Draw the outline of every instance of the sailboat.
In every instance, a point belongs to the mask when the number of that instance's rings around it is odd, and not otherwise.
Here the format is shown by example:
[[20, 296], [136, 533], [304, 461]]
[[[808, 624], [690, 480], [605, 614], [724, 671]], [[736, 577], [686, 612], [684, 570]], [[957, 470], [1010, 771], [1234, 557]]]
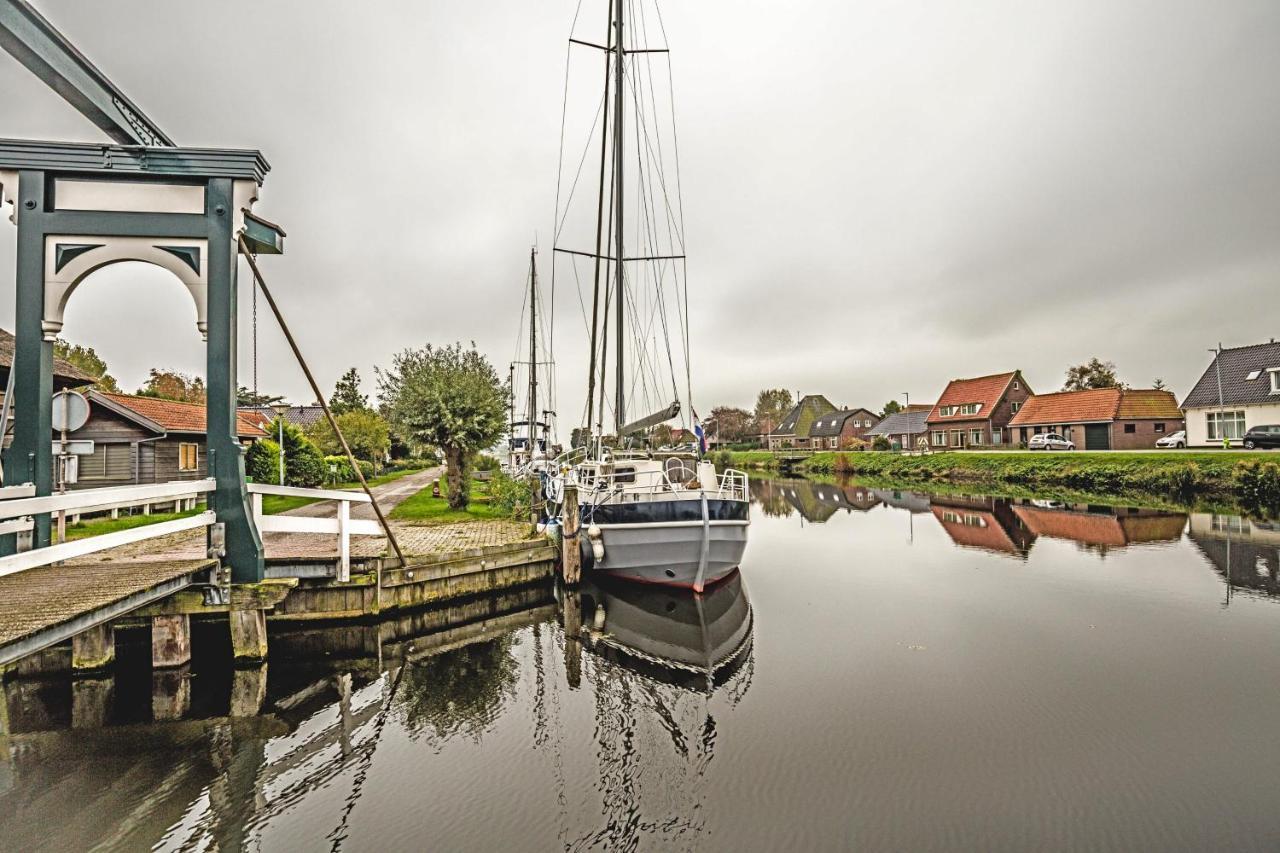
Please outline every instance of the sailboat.
[[[508, 473], [518, 477], [525, 477], [552, 470], [551, 419], [554, 413], [550, 408], [539, 410], [539, 380], [540, 352], [538, 339], [539, 331], [539, 297], [537, 267], [537, 248], [530, 249], [528, 281], [528, 361], [513, 360], [510, 365], [509, 381], [510, 395], [509, 410], [508, 457], [505, 464]], [[526, 410], [524, 419], [518, 420], [516, 416], [516, 376], [518, 367], [525, 367], [527, 378]]]
[[[658, 104], [653, 63], [666, 60], [667, 48], [649, 43], [650, 20], [663, 30], [656, 5], [647, 18], [643, 0], [608, 0], [609, 33], [601, 44], [570, 34], [570, 49], [597, 50], [604, 60], [605, 85], [588, 140], [589, 149], [599, 128], [599, 190], [584, 229], [594, 219], [594, 252], [569, 241], [571, 190], [562, 212], [558, 186], [554, 260], [572, 264], [578, 282], [578, 261], [590, 262], [592, 283], [586, 408], [574, 449], [557, 460], [558, 475], [548, 485], [548, 498], [557, 501], [565, 484], [577, 485], [581, 501], [583, 571], [608, 573], [629, 580], [690, 587], [699, 592], [737, 570], [748, 540], [748, 475], [733, 468], [721, 471], [706, 457], [702, 429], [691, 406], [692, 374], [682, 211], [674, 130], [664, 134]], [[693, 442], [661, 441], [677, 418]], [[627, 411], [638, 401], [654, 413], [629, 421]], [[606, 397], [611, 344], [613, 400]], [[611, 402], [613, 429], [606, 434], [605, 422]], [[630, 137], [637, 150], [627, 151]]]

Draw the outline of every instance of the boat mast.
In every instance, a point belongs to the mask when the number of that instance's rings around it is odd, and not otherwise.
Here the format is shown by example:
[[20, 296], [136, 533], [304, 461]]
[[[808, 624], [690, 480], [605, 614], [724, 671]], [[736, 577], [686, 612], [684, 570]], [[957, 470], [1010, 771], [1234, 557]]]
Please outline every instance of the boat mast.
[[615, 110], [614, 130], [615, 208], [615, 241], [614, 252], [616, 319], [616, 394], [615, 415], [616, 433], [620, 442], [622, 427], [625, 422], [624, 373], [624, 309], [625, 301], [623, 267], [623, 198], [624, 194], [623, 125], [624, 85], [624, 59], [625, 55], [623, 26], [624, 0], [615, 0], [616, 51], [614, 104]]
[[[605, 205], [605, 171], [608, 160], [608, 131], [610, 52], [605, 51], [603, 121], [601, 138], [598, 197], [591, 327], [590, 334], [590, 357], [586, 426], [589, 433], [594, 432], [593, 427], [597, 360], [597, 330], [599, 326], [599, 310], [601, 267], [601, 253], [605, 227], [603, 220]], [[612, 10], [607, 2], [606, 45], [611, 37]]]
[[528, 418], [529, 458], [532, 459], [536, 443], [537, 406], [537, 337], [536, 314], [536, 247], [532, 247], [530, 255], [530, 344]]

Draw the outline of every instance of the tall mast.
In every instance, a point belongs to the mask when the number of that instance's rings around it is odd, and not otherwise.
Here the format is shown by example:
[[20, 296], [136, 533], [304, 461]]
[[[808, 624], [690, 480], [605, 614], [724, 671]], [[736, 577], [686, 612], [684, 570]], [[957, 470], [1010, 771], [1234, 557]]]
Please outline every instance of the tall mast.
[[616, 394], [615, 413], [616, 433], [621, 441], [621, 428], [625, 422], [624, 375], [624, 312], [625, 300], [623, 266], [624, 253], [623, 248], [624, 171], [623, 148], [624, 60], [625, 55], [623, 22], [624, 10], [624, 0], [615, 0], [615, 22], [616, 30], [615, 53], [615, 83], [614, 158], [615, 180], [615, 237], [614, 256], [616, 315]]
[[[601, 252], [605, 229], [603, 218], [605, 207], [605, 180], [608, 149], [608, 128], [610, 53], [605, 51], [603, 122], [601, 140], [599, 174], [599, 190], [597, 206], [597, 226], [596, 233], [591, 327], [590, 332], [590, 356], [586, 426], [589, 433], [593, 431], [597, 360], [597, 331], [600, 322], [599, 309], [601, 274]], [[611, 36], [612, 9], [606, 4], [607, 10], [606, 45]], [[604, 398], [603, 386], [600, 394]]]
[[530, 344], [528, 420], [529, 451], [531, 459], [536, 445], [537, 403], [537, 337], [536, 314], [536, 247], [532, 247], [530, 257]]

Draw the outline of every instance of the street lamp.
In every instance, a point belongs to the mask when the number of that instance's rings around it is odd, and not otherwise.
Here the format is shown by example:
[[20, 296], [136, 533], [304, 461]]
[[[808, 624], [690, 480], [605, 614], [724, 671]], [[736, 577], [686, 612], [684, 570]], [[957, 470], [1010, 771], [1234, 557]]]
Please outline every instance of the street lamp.
[[1209, 348], [1208, 351], [1215, 354], [1215, 362], [1219, 400], [1219, 413], [1218, 429], [1223, 442], [1224, 449], [1229, 449], [1229, 439], [1226, 434], [1224, 414], [1224, 399], [1221, 372], [1221, 362], [1220, 358], [1222, 350], [1221, 342], [1217, 348]]
[[283, 432], [284, 420], [284, 416], [290, 407], [286, 404], [278, 404], [271, 405], [277, 415], [278, 431], [278, 471], [279, 485], [284, 487], [285, 481], [285, 454]]

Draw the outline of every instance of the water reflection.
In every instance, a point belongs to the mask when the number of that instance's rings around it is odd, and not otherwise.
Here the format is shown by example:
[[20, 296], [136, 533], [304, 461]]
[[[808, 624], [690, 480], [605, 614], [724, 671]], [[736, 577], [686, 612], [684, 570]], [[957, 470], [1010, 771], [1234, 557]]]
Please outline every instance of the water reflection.
[[1242, 516], [1195, 512], [1191, 514], [1188, 535], [1193, 544], [1210, 562], [1227, 583], [1228, 591], [1242, 590], [1271, 598], [1280, 597], [1280, 523], [1247, 518]]

